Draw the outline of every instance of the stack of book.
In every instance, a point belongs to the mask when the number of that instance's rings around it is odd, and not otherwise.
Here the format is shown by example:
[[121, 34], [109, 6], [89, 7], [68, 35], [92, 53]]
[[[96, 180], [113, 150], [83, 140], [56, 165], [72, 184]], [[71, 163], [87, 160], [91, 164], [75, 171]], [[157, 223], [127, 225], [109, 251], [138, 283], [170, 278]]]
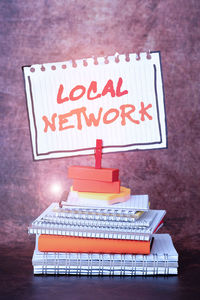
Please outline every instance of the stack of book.
[[173, 245], [171, 238], [168, 234], [154, 234], [162, 226], [164, 216], [166, 212], [163, 210], [149, 210], [149, 200], [147, 195], [131, 196], [130, 189], [120, 186], [119, 175], [119, 169], [97, 169], [90, 167], [82, 167], [74, 166], [69, 168], [68, 174], [69, 178], [73, 179], [73, 184], [67, 198], [60, 203], [53, 203], [33, 222], [29, 228], [29, 233], [36, 234], [36, 245], [32, 259], [34, 274], [72, 274], [95, 275], [161, 275], [177, 274], [178, 262], [178, 255]]

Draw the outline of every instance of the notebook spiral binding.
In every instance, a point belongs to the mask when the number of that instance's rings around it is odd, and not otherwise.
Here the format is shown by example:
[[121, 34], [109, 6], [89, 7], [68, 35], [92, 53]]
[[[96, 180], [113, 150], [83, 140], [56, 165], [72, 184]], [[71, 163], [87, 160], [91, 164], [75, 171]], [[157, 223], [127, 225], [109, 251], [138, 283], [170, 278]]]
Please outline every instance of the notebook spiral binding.
[[97, 258], [92, 255], [93, 254], [88, 254], [87, 259], [83, 262], [81, 258], [81, 254], [77, 253], [75, 258], [72, 261], [70, 253], [66, 253], [63, 261], [64, 263], [60, 264], [60, 254], [56, 252], [54, 258], [50, 263], [48, 260], [48, 253], [43, 253], [43, 257], [41, 265], [34, 265], [34, 274], [43, 274], [68, 275], [72, 274], [77, 275], [120, 275], [122, 276], [127, 275], [131, 276], [140, 275], [148, 275], [150, 271], [151, 275], [157, 275], [161, 270], [163, 275], [170, 275], [170, 267], [168, 264], [168, 254], [164, 254], [164, 266], [162, 267], [159, 266], [159, 262], [157, 254], [153, 254], [153, 263], [150, 268], [146, 255], [141, 255], [141, 265], [137, 267], [137, 262], [136, 255], [130, 255], [131, 257], [127, 262], [126, 255], [122, 254], [119, 256], [121, 257], [117, 264], [115, 264], [115, 254], [109, 254], [109, 260], [105, 258], [103, 254], [99, 254]]
[[[124, 61], [128, 62], [134, 59], [138, 61], [141, 60], [141, 54], [146, 54], [146, 59], [151, 59], [151, 51], [149, 50], [145, 52], [130, 53], [122, 54], [116, 53], [115, 55], [111, 56], [106, 56], [100, 57], [94, 56], [90, 58], [81, 59], [77, 60], [73, 59], [65, 62], [66, 63], [56, 63], [57, 65], [59, 64], [60, 69], [64, 70], [70, 68], [70, 67], [75, 68], [82, 66], [86, 67], [90, 64], [96, 65], [103, 64], [108, 64], [111, 62], [120, 63], [118, 62]], [[50, 70], [54, 71], [56, 70], [56, 66], [55, 65], [51, 63], [51, 64], [48, 63], [46, 64], [39, 65], [39, 69], [41, 72], [45, 72], [47, 68]], [[31, 67], [30, 65], [30, 70], [33, 74], [36, 70], [36, 65], [32, 65]]]
[[135, 208], [131, 209], [122, 209], [124, 208], [110, 209], [108, 208], [106, 209], [102, 207], [97, 208], [77, 207], [78, 208], [68, 206], [68, 207], [65, 208], [63, 212], [59, 212], [55, 211], [59, 216], [59, 214], [62, 216], [67, 213], [69, 214], [73, 214], [75, 216], [76, 214], [83, 215], [89, 215], [91, 216], [95, 214], [99, 216], [102, 215], [102, 216], [104, 215], [116, 217], [129, 217], [134, 216], [137, 210]]
[[47, 217], [42, 221], [45, 222], [57, 225], [61, 225], [66, 226], [64, 225], [73, 226], [99, 227], [103, 228], [106, 227], [113, 228], [111, 227], [118, 228], [128, 229], [133, 228], [131, 229], [139, 228], [143, 228], [148, 226], [148, 223], [145, 227], [144, 223], [139, 224], [135, 225], [135, 222], [122, 222], [118, 221], [118, 222], [108, 220], [98, 220], [82, 219], [84, 220], [70, 219], [72, 218], [62, 220], [60, 219], [55, 220], [49, 217]]
[[39, 226], [36, 228], [29, 228], [29, 234], [50, 234], [59, 235], [72, 236], [83, 237], [94, 238], [115, 239], [122, 239], [137, 240], [146, 241], [144, 240], [149, 240], [150, 238], [151, 233], [149, 229], [148, 230], [144, 229], [138, 229], [137, 227], [137, 232], [133, 232], [132, 228], [128, 230], [125, 231], [118, 229], [118, 233], [117, 231], [113, 231], [111, 232], [109, 228], [108, 230], [104, 228], [100, 230], [96, 229], [96, 233], [86, 228], [82, 227], [78, 227], [73, 226], [64, 228], [57, 226], [57, 228], [49, 229], [47, 229]]
[[[60, 223], [65, 223], [66, 220], [74, 218], [73, 219], [79, 221], [83, 220], [94, 221], [109, 221], [111, 222], [115, 220], [120, 221], [124, 223], [134, 223], [134, 221], [138, 221], [133, 214], [133, 216], [128, 216], [119, 215], [115, 216], [115, 215], [104, 214], [100, 215], [88, 214], [74, 214], [70, 214], [70, 211], [67, 216], [67, 213], [66, 216], [60, 216]], [[46, 218], [45, 216], [45, 220], [51, 220], [55, 219], [51, 216], [47, 216]], [[144, 222], [145, 224], [145, 219]]]
[[[59, 220], [60, 223], [65, 223], [65, 221], [68, 222], [67, 220], [72, 219], [77, 221], [75, 222], [81, 221], [79, 220], [88, 221], [113, 221], [118, 220], [119, 222], [120, 218], [123, 222], [124, 223], [136, 223], [131, 221], [134, 216], [130, 215], [121, 215], [123, 214], [116, 215], [112, 215], [108, 213], [102, 214], [96, 214], [98, 215], [92, 214], [88, 214], [80, 213], [82, 212], [76, 214], [72, 213], [70, 213], [70, 211], [66, 214], [65, 212], [65, 215], [58, 214], [54, 215], [52, 214], [48, 214], [41, 219], [44, 220], [48, 220], [50, 221]], [[141, 221], [136, 219], [135, 221], [140, 223]], [[147, 221], [143, 219], [143, 223], [147, 223]]]

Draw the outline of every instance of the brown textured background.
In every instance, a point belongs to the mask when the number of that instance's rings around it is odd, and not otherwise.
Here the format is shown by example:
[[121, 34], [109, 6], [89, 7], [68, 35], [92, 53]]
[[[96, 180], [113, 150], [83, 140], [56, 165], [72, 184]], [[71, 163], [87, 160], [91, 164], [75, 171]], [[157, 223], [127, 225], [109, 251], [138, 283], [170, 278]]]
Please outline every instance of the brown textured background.
[[200, 86], [199, 82], [200, 38], [199, 32], [200, 24], [200, 1], [177, 0], [156, 1], [122, 1], [118, 0], [84, 1], [24, 1], [12, 1], [0, 0], [0, 7], [1, 18], [0, 23], [1, 56], [0, 93], [1, 117], [1, 176], [0, 243], [6, 245], [19, 242], [26, 243], [30, 239], [27, 234], [27, 227], [53, 200], [57, 201], [49, 191], [50, 185], [57, 179], [68, 189], [72, 183], [67, 178], [67, 167], [73, 164], [94, 165], [94, 156], [67, 158], [53, 160], [33, 162], [29, 131], [23, 80], [21, 66], [37, 63], [52, 62], [93, 56], [112, 55], [117, 51], [121, 54], [143, 50], [161, 50], [162, 59], [168, 128], [168, 149], [162, 150], [120, 153], [103, 155], [103, 167], [119, 167], [122, 184], [131, 188], [134, 194], [149, 194], [152, 208], [167, 210], [166, 223], [161, 232], [170, 232], [179, 252], [183, 247], [186, 251], [198, 249], [200, 240], [198, 240], [199, 224], [199, 191], [200, 187], [199, 148], [199, 92]]

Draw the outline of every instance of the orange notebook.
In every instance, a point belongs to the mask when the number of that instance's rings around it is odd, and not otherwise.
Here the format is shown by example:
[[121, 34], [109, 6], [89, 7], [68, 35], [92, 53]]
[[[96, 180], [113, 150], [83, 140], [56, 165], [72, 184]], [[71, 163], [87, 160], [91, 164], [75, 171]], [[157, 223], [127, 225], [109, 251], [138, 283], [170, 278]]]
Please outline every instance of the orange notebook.
[[73, 179], [73, 189], [74, 191], [85, 192], [104, 193], [120, 193], [120, 181], [108, 182], [91, 180]]
[[151, 242], [149, 241], [128, 240], [110, 239], [93, 238], [79, 237], [70, 236], [50, 235], [40, 235], [38, 241], [38, 250], [42, 252], [59, 252], [90, 253], [119, 254], [150, 254], [150, 246]]

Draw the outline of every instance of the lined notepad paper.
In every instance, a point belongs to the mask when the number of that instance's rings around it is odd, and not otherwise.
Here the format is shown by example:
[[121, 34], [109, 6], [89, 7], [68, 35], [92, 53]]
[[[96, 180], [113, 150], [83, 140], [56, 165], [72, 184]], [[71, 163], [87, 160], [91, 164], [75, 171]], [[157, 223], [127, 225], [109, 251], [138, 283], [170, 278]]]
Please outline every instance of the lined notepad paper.
[[120, 62], [116, 62], [116, 56], [109, 56], [105, 64], [105, 57], [98, 57], [96, 65], [93, 58], [77, 60], [75, 65], [70, 61], [23, 67], [24, 74], [33, 150], [34, 159], [42, 159], [94, 153], [96, 138], [103, 139], [103, 153], [139, 149], [148, 149], [165, 148], [167, 144], [163, 86], [161, 71], [160, 52], [152, 52], [148, 60], [146, 53], [141, 53], [139, 60], [137, 54], [131, 53], [127, 61], [125, 54], [117, 56]]

